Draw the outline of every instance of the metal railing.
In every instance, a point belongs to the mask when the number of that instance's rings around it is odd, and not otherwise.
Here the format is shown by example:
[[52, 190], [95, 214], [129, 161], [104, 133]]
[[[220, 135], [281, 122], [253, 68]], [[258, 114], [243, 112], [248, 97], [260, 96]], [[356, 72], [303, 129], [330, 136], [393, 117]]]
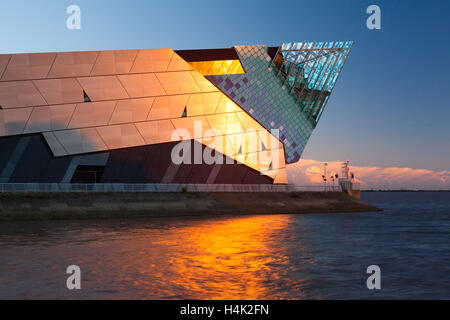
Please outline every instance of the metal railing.
[[18, 193], [22, 192], [29, 193], [64, 192], [325, 192], [339, 192], [343, 190], [338, 186], [298, 186], [294, 185], [244, 184], [118, 184], [114, 183], [110, 184], [106, 183], [90, 184], [51, 183], [0, 183], [0, 193]]

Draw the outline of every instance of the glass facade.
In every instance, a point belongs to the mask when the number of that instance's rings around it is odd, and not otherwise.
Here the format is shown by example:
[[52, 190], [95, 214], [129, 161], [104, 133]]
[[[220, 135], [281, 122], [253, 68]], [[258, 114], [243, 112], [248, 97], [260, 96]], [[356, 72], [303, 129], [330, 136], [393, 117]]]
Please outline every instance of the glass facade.
[[283, 43], [269, 67], [282, 79], [282, 85], [287, 88], [301, 108], [304, 113], [316, 124], [320, 117], [333, 88], [353, 45], [352, 41], [344, 42], [340, 41], [332, 42], [305, 42]]
[[343, 65], [353, 45], [353, 42], [313, 43], [294, 43], [282, 44], [271, 57], [267, 46], [239, 46], [235, 47], [237, 53], [245, 71], [243, 75], [223, 75], [207, 76], [207, 78], [223, 91], [264, 127], [270, 129], [278, 129], [280, 133], [280, 141], [284, 144], [286, 163], [293, 163], [299, 160], [312, 132], [317, 124]]

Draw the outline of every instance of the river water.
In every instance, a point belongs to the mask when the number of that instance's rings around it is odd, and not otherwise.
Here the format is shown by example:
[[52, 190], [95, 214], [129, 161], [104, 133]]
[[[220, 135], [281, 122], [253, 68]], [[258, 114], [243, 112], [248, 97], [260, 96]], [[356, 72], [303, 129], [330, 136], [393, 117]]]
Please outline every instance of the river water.
[[[362, 199], [382, 208], [384, 212], [325, 214], [200, 217], [74, 221], [0, 222], [0, 299], [252, 299], [450, 299], [450, 192], [379, 192], [362, 194]], [[66, 286], [66, 267], [77, 264], [81, 269], [81, 290], [68, 290]], [[368, 290], [366, 284], [368, 265], [378, 265], [381, 270], [381, 290]]]

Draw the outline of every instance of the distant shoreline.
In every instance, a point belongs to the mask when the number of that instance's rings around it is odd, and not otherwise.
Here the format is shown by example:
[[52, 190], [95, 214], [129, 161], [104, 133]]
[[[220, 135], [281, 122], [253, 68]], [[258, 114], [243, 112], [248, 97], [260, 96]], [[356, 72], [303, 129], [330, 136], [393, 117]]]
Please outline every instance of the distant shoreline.
[[323, 213], [382, 211], [380, 209], [358, 199], [353, 198], [342, 192], [156, 192], [150, 192], [134, 193], [130, 192], [116, 193], [0, 193], [0, 220], [5, 221], [22, 220], [51, 220], [147, 217], [237, 215]]

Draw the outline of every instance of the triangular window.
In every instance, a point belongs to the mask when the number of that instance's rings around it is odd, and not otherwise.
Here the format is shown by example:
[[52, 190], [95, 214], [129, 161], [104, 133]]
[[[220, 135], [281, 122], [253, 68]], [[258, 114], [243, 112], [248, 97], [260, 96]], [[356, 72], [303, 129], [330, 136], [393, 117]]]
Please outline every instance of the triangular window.
[[187, 117], [187, 109], [185, 106], [185, 108], [181, 117], [183, 117], [181, 118]]
[[83, 89], [84, 98], [84, 102], [91, 102], [91, 99], [90, 98], [84, 90]]

